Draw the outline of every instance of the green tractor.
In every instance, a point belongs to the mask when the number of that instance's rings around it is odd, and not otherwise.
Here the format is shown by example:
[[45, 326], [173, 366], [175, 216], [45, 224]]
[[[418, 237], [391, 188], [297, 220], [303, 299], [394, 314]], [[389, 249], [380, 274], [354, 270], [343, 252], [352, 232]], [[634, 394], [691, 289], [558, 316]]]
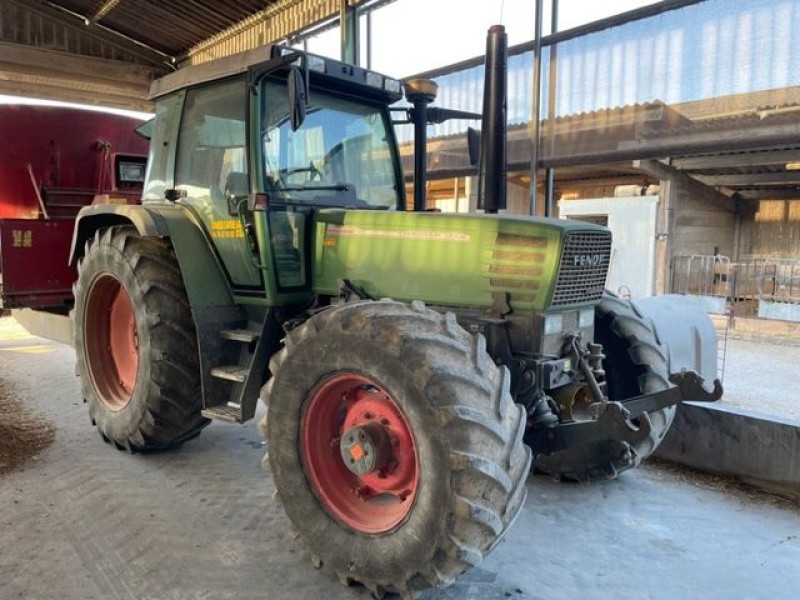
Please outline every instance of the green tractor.
[[[73, 324], [78, 370], [92, 420], [106, 441], [132, 452], [168, 448], [198, 435], [211, 419], [243, 423], [254, 417], [259, 397], [267, 406], [268, 461], [280, 501], [316, 559], [329, 565], [343, 583], [360, 582], [377, 595], [392, 591], [409, 598], [425, 588], [446, 585], [478, 562], [499, 542], [521, 510], [533, 457], [539, 469], [564, 478], [611, 477], [645, 459], [664, 437], [680, 400], [712, 398], [693, 371], [680, 369], [639, 307], [604, 292], [612, 235], [603, 227], [572, 221], [495, 214], [503, 203], [503, 168], [484, 169], [487, 195], [482, 201], [487, 214], [459, 215], [405, 209], [404, 184], [390, 106], [402, 98], [401, 82], [368, 70], [276, 45], [181, 70], [154, 83], [155, 117], [141, 131], [151, 140], [142, 205], [95, 205], [80, 211], [70, 257], [78, 266]], [[411, 85], [415, 108], [407, 110], [420, 128], [443, 111], [425, 110], [431, 94]], [[493, 93], [482, 132], [486, 144], [503, 137], [492, 128], [503, 117], [502, 96]]]

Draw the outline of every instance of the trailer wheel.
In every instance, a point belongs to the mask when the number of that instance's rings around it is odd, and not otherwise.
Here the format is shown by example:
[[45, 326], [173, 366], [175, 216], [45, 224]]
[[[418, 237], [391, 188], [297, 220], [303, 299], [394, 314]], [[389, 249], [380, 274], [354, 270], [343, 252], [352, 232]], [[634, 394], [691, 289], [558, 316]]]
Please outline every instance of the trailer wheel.
[[[667, 357], [659, 342], [652, 324], [633, 304], [606, 292], [595, 310], [595, 340], [603, 345], [608, 396], [613, 401], [621, 401], [638, 395], [660, 391], [669, 387]], [[640, 442], [632, 445], [624, 442], [610, 441], [582, 446], [549, 455], [536, 457], [535, 469], [566, 479], [582, 481], [598, 478], [615, 478], [619, 473], [637, 466], [654, 452], [665, 436], [675, 416], [675, 406], [645, 413], [651, 425], [650, 435]]]
[[486, 353], [483, 337], [467, 334], [451, 314], [441, 315], [416, 302], [411, 305], [385, 300], [349, 303], [322, 311], [288, 334], [285, 347], [270, 361], [273, 376], [261, 392], [268, 406], [269, 461], [280, 500], [292, 522], [305, 539], [315, 559], [330, 565], [343, 583], [361, 582], [377, 596], [390, 591], [408, 597], [425, 588], [450, 584], [458, 574], [477, 564], [501, 539], [524, 504], [531, 454], [522, 441], [526, 421], [523, 409], [511, 401], [508, 370], [496, 366]]
[[78, 266], [78, 278], [72, 289], [75, 297], [74, 324], [74, 344], [83, 397], [88, 404], [90, 417], [105, 440], [127, 450], [153, 450], [171, 447], [196, 435], [209, 421], [201, 416], [200, 375], [194, 325], [177, 261], [166, 243], [158, 239], [140, 237], [133, 228], [117, 227], [99, 231], [86, 244], [85, 253]]

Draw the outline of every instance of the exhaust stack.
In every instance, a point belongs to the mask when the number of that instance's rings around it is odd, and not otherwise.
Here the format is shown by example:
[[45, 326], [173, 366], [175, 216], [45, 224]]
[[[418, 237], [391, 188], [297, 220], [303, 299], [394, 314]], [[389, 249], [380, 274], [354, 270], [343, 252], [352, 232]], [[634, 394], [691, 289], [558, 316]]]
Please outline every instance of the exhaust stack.
[[477, 207], [488, 213], [493, 213], [506, 208], [506, 116], [507, 80], [507, 35], [502, 25], [492, 25], [488, 32], [485, 65], [484, 93]]

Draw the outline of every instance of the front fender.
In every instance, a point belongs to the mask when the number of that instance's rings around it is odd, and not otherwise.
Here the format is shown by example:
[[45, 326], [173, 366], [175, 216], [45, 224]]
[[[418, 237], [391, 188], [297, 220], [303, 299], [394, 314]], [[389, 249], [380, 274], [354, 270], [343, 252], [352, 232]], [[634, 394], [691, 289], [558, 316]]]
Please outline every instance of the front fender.
[[718, 359], [717, 355], [718, 351], [716, 332], [703, 304], [693, 297], [675, 294], [650, 297], [632, 301], [633, 305], [645, 316], [652, 320], [659, 340], [667, 351], [670, 373], [677, 373], [684, 369], [694, 371], [702, 377], [708, 386], [717, 379]]

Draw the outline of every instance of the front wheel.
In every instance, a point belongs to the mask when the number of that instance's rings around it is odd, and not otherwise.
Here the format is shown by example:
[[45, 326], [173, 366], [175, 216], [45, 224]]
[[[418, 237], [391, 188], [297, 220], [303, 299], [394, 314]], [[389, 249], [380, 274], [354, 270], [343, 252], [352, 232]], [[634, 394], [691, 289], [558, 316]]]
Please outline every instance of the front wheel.
[[200, 369], [193, 321], [177, 261], [166, 243], [157, 239], [139, 237], [134, 229], [122, 227], [98, 231], [87, 244], [78, 268], [78, 278], [74, 286], [74, 343], [83, 396], [88, 405], [91, 419], [105, 439], [118, 447], [133, 450], [150, 450], [170, 447], [196, 435], [209, 421], [201, 416]]
[[391, 301], [349, 303], [321, 312], [288, 335], [285, 348], [274, 357], [270, 366], [273, 376], [262, 392], [268, 407], [269, 460], [278, 494], [290, 519], [308, 542], [311, 552], [334, 569], [342, 581], [360, 581], [377, 594], [386, 591], [410, 596], [423, 589], [451, 583], [458, 574], [478, 563], [502, 538], [524, 503], [531, 451], [521, 443], [525, 426], [524, 411], [510, 399], [508, 370], [493, 364], [485, 350], [483, 338], [463, 331], [452, 314], [441, 315], [416, 302], [409, 306]]
[[[667, 357], [658, 339], [652, 322], [629, 301], [623, 300], [610, 293], [605, 293], [595, 310], [595, 340], [603, 346], [608, 398], [612, 401], [623, 401], [639, 395], [658, 392], [670, 387]], [[566, 479], [583, 481], [598, 478], [615, 478], [619, 473], [637, 466], [654, 452], [665, 436], [674, 418], [675, 405], [646, 413], [640, 419], [649, 419], [650, 433], [643, 440], [635, 444], [612, 440], [584, 445], [536, 458], [536, 469]]]

